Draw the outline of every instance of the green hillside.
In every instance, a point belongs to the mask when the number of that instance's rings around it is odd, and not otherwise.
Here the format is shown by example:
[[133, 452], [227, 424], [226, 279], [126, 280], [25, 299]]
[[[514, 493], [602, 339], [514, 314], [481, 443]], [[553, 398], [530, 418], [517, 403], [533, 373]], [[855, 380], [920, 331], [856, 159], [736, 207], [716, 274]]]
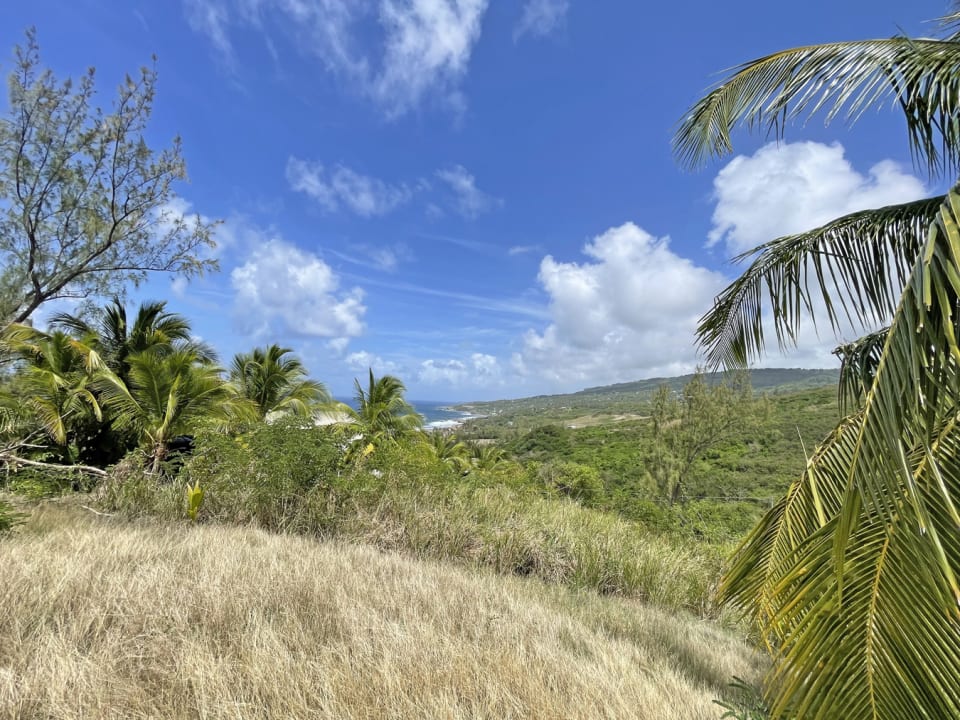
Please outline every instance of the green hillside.
[[[459, 409], [483, 415], [507, 415], [586, 408], [606, 412], [615, 412], [629, 409], [649, 400], [659, 387], [665, 385], [678, 393], [693, 377], [693, 373], [681, 376], [653, 378], [590, 388], [567, 394], [542, 395], [516, 399], [465, 403], [455, 406]], [[839, 369], [764, 368], [749, 370], [750, 384], [756, 392], [776, 394], [826, 387], [836, 387], [839, 377]], [[729, 376], [725, 373], [708, 373], [704, 376], [709, 384], [718, 384]]]

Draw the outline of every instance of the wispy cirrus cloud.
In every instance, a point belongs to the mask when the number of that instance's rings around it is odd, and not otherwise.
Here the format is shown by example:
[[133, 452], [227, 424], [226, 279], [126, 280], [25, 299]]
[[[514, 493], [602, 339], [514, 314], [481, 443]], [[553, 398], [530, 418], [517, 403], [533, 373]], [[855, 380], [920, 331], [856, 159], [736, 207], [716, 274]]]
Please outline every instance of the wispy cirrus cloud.
[[510, 257], [540, 252], [544, 251], [542, 245], [517, 245], [509, 248], [507, 252]]
[[405, 243], [396, 243], [391, 245], [381, 245], [359, 244], [352, 246], [349, 253], [331, 249], [324, 251], [343, 261], [366, 268], [390, 273], [394, 272], [404, 263], [413, 260], [413, 253]]
[[420, 178], [410, 182], [389, 183], [375, 177], [363, 174], [343, 165], [328, 168], [323, 163], [290, 156], [286, 168], [286, 178], [291, 189], [306, 195], [328, 212], [345, 210], [363, 217], [369, 217], [385, 215], [409, 203], [419, 192], [435, 198], [427, 207], [427, 211], [442, 214], [441, 205], [468, 220], [474, 220], [484, 213], [502, 205], [503, 201], [480, 189], [474, 175], [461, 165], [455, 165], [435, 171], [433, 179]]
[[529, 35], [541, 37], [546, 36], [560, 29], [564, 25], [569, 6], [569, 0], [527, 0], [523, 8], [522, 15], [515, 27], [513, 36], [515, 42], [525, 35]]
[[484, 213], [501, 205], [503, 201], [481, 190], [477, 185], [474, 175], [461, 165], [455, 165], [436, 171], [436, 177], [446, 184], [452, 196], [452, 204], [456, 211], [462, 216], [468, 219], [475, 219]]
[[[270, 36], [281, 35], [295, 45], [301, 55], [314, 59], [327, 71], [342, 79], [346, 87], [355, 88], [378, 104], [391, 117], [403, 115], [433, 97], [457, 109], [464, 103], [458, 87], [468, 71], [472, 51], [480, 36], [482, 20], [489, 0], [291, 0], [183, 0], [186, 17], [193, 30], [206, 36], [218, 54], [233, 68], [240, 59], [230, 36], [235, 29], [252, 28]], [[379, 30], [375, 44], [368, 43], [366, 30], [372, 21]]]
[[406, 203], [413, 197], [414, 191], [404, 184], [390, 184], [376, 178], [361, 174], [340, 164], [329, 171], [320, 163], [289, 157], [286, 169], [286, 178], [292, 190], [306, 194], [326, 210], [332, 212], [342, 208], [364, 217], [383, 215]]
[[[394, 281], [365, 277], [356, 280], [361, 280], [367, 285], [380, 287], [401, 292], [447, 299], [465, 307], [511, 316], [519, 316], [541, 320], [549, 318], [549, 314], [544, 306], [521, 297], [510, 298], [481, 296], [469, 293], [444, 290], [435, 287], [400, 281]], [[344, 277], [352, 277], [348, 274], [344, 273]]]

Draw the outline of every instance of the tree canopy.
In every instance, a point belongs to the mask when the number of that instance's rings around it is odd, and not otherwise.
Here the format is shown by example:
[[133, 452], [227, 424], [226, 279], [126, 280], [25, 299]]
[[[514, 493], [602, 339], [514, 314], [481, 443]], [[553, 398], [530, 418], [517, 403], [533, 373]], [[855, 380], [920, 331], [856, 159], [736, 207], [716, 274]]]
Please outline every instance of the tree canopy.
[[173, 184], [187, 177], [179, 138], [174, 138], [170, 146], [155, 152], [144, 139], [155, 96], [157, 70], [145, 67], [135, 76], [128, 75], [118, 88], [111, 113], [94, 106], [95, 77], [93, 68], [77, 81], [56, 79], [51, 71], [42, 67], [35, 31], [28, 30], [25, 45], [16, 49], [14, 67], [9, 77], [8, 112], [0, 124], [0, 323], [23, 322], [43, 303], [58, 298], [77, 298], [121, 294], [129, 283], [139, 283], [153, 270], [189, 276], [217, 266], [206, 250], [213, 246], [213, 223], [184, 213]]

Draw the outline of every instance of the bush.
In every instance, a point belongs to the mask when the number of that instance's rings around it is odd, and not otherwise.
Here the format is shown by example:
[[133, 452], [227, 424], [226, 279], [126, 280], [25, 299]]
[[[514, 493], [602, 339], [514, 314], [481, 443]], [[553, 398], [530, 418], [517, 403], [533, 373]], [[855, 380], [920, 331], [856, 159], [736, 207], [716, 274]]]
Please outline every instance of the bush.
[[601, 502], [604, 496], [604, 486], [599, 473], [595, 468], [572, 462], [560, 461], [545, 463], [539, 466], [537, 473], [538, 478], [544, 486], [562, 496], [570, 498], [588, 506], [596, 506]]
[[196, 450], [184, 467], [183, 476], [190, 485], [198, 483], [206, 495], [200, 517], [204, 516], [240, 523], [253, 522], [272, 529], [284, 529], [297, 514], [299, 507], [311, 493], [319, 489], [323, 495], [334, 483], [341, 470], [340, 463], [342, 452], [338, 436], [327, 428], [304, 427], [295, 421], [259, 425], [248, 432], [233, 437], [214, 432], [203, 433], [196, 438]]

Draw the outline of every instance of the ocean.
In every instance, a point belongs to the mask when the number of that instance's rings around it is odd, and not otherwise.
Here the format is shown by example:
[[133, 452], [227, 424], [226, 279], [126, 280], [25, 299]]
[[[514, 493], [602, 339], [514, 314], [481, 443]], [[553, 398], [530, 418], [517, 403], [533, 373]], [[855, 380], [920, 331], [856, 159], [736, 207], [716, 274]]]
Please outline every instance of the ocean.
[[[452, 402], [410, 400], [408, 401], [424, 418], [424, 426], [428, 429], [440, 429], [456, 427], [464, 421], [476, 416], [467, 412], [452, 410], [451, 406], [457, 404]], [[353, 399], [341, 398], [335, 399], [355, 407]]]
[[410, 400], [410, 404], [424, 417], [425, 427], [429, 429], [438, 429], [455, 427], [464, 421], [476, 416], [470, 413], [450, 409], [455, 403], [446, 402]]

